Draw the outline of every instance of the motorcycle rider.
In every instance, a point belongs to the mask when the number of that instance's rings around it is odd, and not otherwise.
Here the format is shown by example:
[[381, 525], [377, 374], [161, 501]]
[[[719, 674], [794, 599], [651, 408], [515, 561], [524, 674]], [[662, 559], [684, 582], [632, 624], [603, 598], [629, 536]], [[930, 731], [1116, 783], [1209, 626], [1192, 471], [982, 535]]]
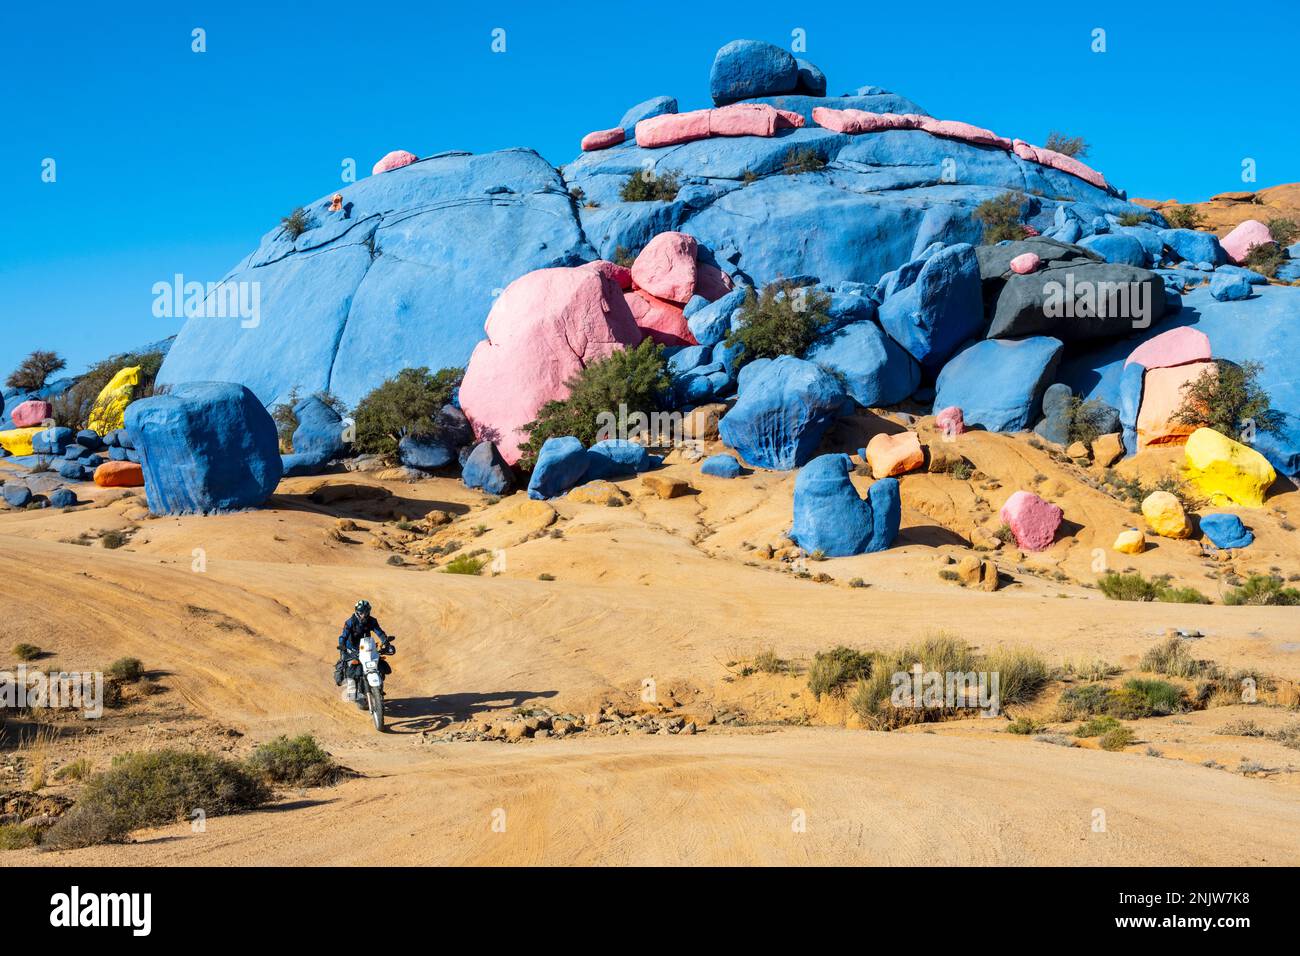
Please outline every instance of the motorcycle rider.
[[[350, 662], [356, 660], [361, 640], [373, 633], [377, 635], [381, 642], [381, 651], [387, 651], [391, 646], [389, 637], [371, 614], [371, 604], [363, 599], [356, 603], [353, 614], [346, 620], [338, 640], [340, 657], [335, 669], [336, 685], [341, 685], [346, 676], [360, 677], [359, 667], [350, 667]], [[386, 675], [391, 673], [391, 667], [385, 659], [380, 661], [381, 671]]]

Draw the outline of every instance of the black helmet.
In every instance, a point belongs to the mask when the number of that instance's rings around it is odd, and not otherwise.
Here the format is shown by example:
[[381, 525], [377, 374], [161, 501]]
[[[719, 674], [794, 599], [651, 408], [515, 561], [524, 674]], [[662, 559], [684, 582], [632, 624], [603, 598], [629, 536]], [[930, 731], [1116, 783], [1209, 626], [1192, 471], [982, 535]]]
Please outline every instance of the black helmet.
[[370, 614], [371, 606], [369, 602], [363, 599], [357, 602], [355, 606], [355, 610], [357, 614], [364, 616]]

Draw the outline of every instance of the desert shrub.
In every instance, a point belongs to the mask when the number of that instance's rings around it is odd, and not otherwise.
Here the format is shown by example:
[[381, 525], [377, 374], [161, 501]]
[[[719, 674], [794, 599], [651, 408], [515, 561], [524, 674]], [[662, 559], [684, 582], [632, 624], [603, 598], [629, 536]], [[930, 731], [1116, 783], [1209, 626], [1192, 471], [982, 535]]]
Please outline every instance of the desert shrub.
[[312, 221], [306, 210], [302, 207], [297, 207], [288, 215], [281, 218], [281, 226], [285, 235], [293, 242], [312, 227]]
[[657, 174], [648, 170], [642, 170], [630, 174], [620, 191], [620, 197], [625, 202], [660, 201], [670, 202], [675, 199], [680, 187], [676, 174], [671, 172]]
[[861, 577], [854, 577], [849, 580], [848, 585], [851, 588], [866, 588], [866, 583]]
[[1044, 688], [1051, 678], [1051, 671], [1043, 657], [1032, 649], [998, 649], [985, 656], [980, 666], [981, 670], [999, 674], [999, 696], [1002, 705], [1024, 703], [1033, 698]]
[[253, 809], [270, 800], [271, 792], [263, 781], [236, 761], [202, 752], [165, 749], [151, 752], [127, 754], [115, 760], [112, 768], [89, 779], [74, 805], [45, 835], [44, 842], [60, 850], [123, 840], [133, 830], [148, 826], [159, 826], [187, 818], [196, 807], [210, 817]]
[[555, 581], [556, 579], [554, 575], [549, 573], [544, 572], [538, 575], [538, 581]]
[[1268, 278], [1276, 278], [1278, 270], [1288, 261], [1285, 249], [1276, 243], [1262, 243], [1251, 247], [1241, 263], [1246, 267]]
[[786, 661], [778, 657], [773, 649], [767, 649], [756, 656], [753, 662], [754, 669], [763, 673], [776, 674], [785, 672], [788, 666]]
[[11, 651], [20, 661], [28, 662], [38, 659], [41, 655], [42, 651], [38, 646], [25, 642], [16, 644]]
[[1081, 719], [1106, 714], [1111, 706], [1113, 692], [1111, 688], [1100, 684], [1087, 684], [1068, 688], [1062, 693], [1057, 706], [1057, 717], [1061, 720]]
[[0, 825], [0, 851], [18, 850], [34, 846], [39, 842], [38, 830], [34, 827], [24, 826], [20, 823], [5, 823]]
[[776, 282], [765, 286], [760, 295], [749, 289], [740, 308], [737, 327], [729, 333], [726, 342], [728, 347], [743, 346], [743, 361], [748, 362], [760, 358], [775, 358], [781, 355], [801, 356], [830, 321], [827, 311], [830, 305], [830, 295], [812, 288], [795, 286], [787, 282]]
[[[1112, 693], [1111, 709], [1128, 709], [1132, 716], [1167, 715], [1188, 709], [1187, 697], [1183, 690], [1165, 681], [1150, 679], [1133, 678], [1126, 681], [1121, 688]], [[1133, 713], [1134, 709], [1140, 713]]]
[[1099, 658], [1094, 660], [1079, 662], [1067, 661], [1060, 669], [1058, 676], [1064, 679], [1071, 678], [1092, 681], [1103, 681], [1119, 673], [1121, 669]]
[[1025, 238], [1029, 233], [1025, 226], [1019, 221], [1023, 206], [1023, 195], [1011, 191], [1007, 191], [993, 198], [981, 202], [974, 211], [974, 218], [983, 225], [982, 241], [986, 244], [993, 244], [1005, 240], [1016, 240]]
[[1161, 211], [1170, 228], [1181, 229], [1200, 229], [1203, 225], [1203, 218], [1199, 210], [1189, 205], [1178, 205]]
[[865, 676], [871, 671], [871, 656], [842, 645], [823, 652], [816, 652], [808, 673], [808, 688], [818, 698], [831, 694], [841, 694], [846, 685]]
[[1021, 717], [1011, 722], [1005, 727], [1005, 732], [1017, 735], [1031, 736], [1041, 733], [1046, 729], [1046, 725], [1040, 723], [1029, 717]]
[[1293, 606], [1300, 605], [1300, 590], [1284, 586], [1283, 580], [1277, 576], [1258, 574], [1252, 574], [1244, 583], [1228, 592], [1224, 597], [1224, 603], [1233, 606], [1253, 605], [1276, 606]]
[[165, 356], [161, 350], [152, 351], [124, 353], [113, 355], [94, 364], [64, 393], [50, 398], [54, 418], [57, 424], [79, 430], [86, 427], [98, 396], [111, 379], [123, 368], [139, 366], [138, 382], [133, 391], [133, 400], [154, 395], [155, 381]]
[[142, 663], [139, 659], [131, 657], [123, 657], [110, 664], [105, 673], [109, 677], [124, 682], [130, 683], [140, 680], [144, 675], [144, 668]]
[[20, 389], [25, 392], [35, 391], [43, 387], [52, 373], [66, 369], [67, 362], [54, 351], [34, 350], [10, 373], [5, 382], [7, 387]]
[[1102, 715], [1090, 719], [1080, 724], [1074, 732], [1076, 737], [1082, 738], [1097, 737], [1121, 726], [1120, 722], [1114, 717]]
[[109, 549], [116, 549], [122, 547], [130, 540], [125, 532], [114, 529], [111, 529], [101, 532], [98, 539], [102, 547]]
[[248, 761], [248, 767], [274, 783], [295, 786], [321, 786], [335, 784], [343, 775], [343, 771], [319, 745], [312, 735], [305, 733], [292, 738], [282, 735], [257, 747]]
[[1264, 729], [1259, 727], [1253, 720], [1245, 719], [1230, 721], [1213, 732], [1217, 735], [1225, 735], [1249, 737], [1266, 737], [1267, 733]]
[[1100, 399], [1083, 400], [1076, 395], [1071, 401], [1069, 412], [1068, 437], [1070, 442], [1079, 441], [1089, 445], [1102, 434], [1102, 427], [1109, 415], [1106, 403]]
[[663, 346], [647, 338], [634, 348], [617, 350], [606, 358], [590, 364], [565, 382], [570, 394], [565, 399], [548, 401], [539, 411], [537, 419], [523, 427], [529, 437], [522, 447], [521, 468], [531, 469], [544, 442], [550, 437], [575, 436], [586, 446], [597, 440], [602, 414], [618, 416], [620, 405], [625, 405], [629, 416], [638, 411], [649, 416], [666, 408], [671, 387]]
[[[293, 453], [292, 437], [299, 424], [294, 408], [303, 399], [295, 385], [290, 391], [285, 401], [274, 406], [270, 410], [271, 416], [276, 425], [281, 454]], [[329, 392], [323, 390], [312, 393], [342, 417], [347, 415], [348, 411], [346, 404], [341, 399]]]
[[1101, 735], [1099, 742], [1101, 749], [1112, 752], [1123, 750], [1135, 741], [1135, 735], [1131, 729], [1124, 727], [1116, 727]]
[[1081, 137], [1071, 137], [1061, 132], [1053, 130], [1049, 134], [1045, 144], [1045, 148], [1076, 158], [1082, 158], [1088, 155], [1089, 147], [1085, 140]]
[[53, 775], [55, 780], [61, 782], [82, 780], [90, 775], [91, 763], [89, 759], [83, 757], [70, 762], [59, 768]]
[[468, 554], [464, 554], [456, 557], [441, 569], [444, 573], [466, 575], [479, 575], [487, 563], [486, 559], [482, 559]]
[[872, 655], [870, 673], [858, 681], [850, 698], [850, 705], [863, 723], [876, 729], [887, 729], [912, 724], [944, 719], [953, 714], [955, 709], [944, 706], [915, 706], [895, 707], [892, 698], [895, 687], [895, 675], [910, 673], [914, 665], [920, 664], [924, 672], [936, 672], [942, 675], [971, 673], [980, 670], [978, 657], [966, 643], [946, 635], [928, 638], [919, 644]]
[[1269, 220], [1267, 224], [1270, 233], [1277, 244], [1282, 247], [1290, 246], [1300, 239], [1300, 225], [1290, 218], [1280, 217], [1274, 217]]
[[810, 147], [792, 149], [786, 156], [783, 162], [783, 170], [786, 175], [794, 175], [802, 173], [819, 171], [825, 168], [827, 162], [816, 150]]
[[1151, 648], [1140, 659], [1138, 667], [1143, 670], [1186, 679], [1197, 677], [1208, 672], [1213, 666], [1210, 662], [1195, 659], [1189, 651], [1187, 643], [1176, 635]]
[[359, 451], [391, 458], [396, 457], [399, 441], [405, 436], [428, 438], [436, 437], [438, 430], [437, 412], [451, 401], [464, 375], [464, 369], [451, 367], [432, 372], [427, 367], [405, 368], [395, 376], [386, 380], [362, 398], [355, 411], [355, 446]]
[[1141, 225], [1150, 221], [1150, 214], [1134, 212], [1127, 212], [1120, 214], [1117, 218], [1118, 225], [1126, 227], [1132, 227]]
[[1211, 602], [1203, 595], [1191, 587], [1172, 587], [1167, 580], [1158, 578], [1148, 580], [1139, 572], [1124, 574], [1112, 571], [1099, 578], [1097, 584], [1103, 595], [1112, 600], [1148, 602], [1157, 601], [1168, 603], [1190, 603], [1205, 604]]

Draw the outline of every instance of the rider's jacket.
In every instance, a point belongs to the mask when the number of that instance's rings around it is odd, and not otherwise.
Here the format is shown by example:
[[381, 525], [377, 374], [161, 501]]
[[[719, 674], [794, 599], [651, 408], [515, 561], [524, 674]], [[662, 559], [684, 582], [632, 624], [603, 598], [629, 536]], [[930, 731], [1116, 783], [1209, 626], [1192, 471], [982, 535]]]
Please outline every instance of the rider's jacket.
[[364, 620], [354, 613], [346, 621], [338, 641], [340, 653], [346, 652], [354, 654], [358, 649], [361, 638], [375, 632], [382, 642], [387, 642], [388, 637], [374, 617], [366, 614]]

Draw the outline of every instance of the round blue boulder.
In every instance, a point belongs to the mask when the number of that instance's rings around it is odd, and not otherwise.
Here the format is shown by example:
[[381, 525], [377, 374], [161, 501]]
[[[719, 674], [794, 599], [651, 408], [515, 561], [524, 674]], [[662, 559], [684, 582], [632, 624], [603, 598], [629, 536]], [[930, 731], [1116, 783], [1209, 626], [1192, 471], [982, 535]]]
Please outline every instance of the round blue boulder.
[[701, 465], [701, 474], [730, 479], [739, 477], [741, 473], [741, 466], [734, 456], [726, 454], [716, 454], [705, 459]]
[[794, 92], [798, 86], [799, 68], [795, 58], [787, 51], [768, 42], [741, 39], [729, 42], [717, 51], [710, 74], [710, 92], [715, 105], [722, 106], [739, 100]]
[[1205, 535], [1217, 548], [1224, 549], [1246, 548], [1254, 542], [1254, 534], [1246, 528], [1238, 516], [1227, 513], [1213, 513], [1202, 516], [1199, 520], [1200, 528]]

